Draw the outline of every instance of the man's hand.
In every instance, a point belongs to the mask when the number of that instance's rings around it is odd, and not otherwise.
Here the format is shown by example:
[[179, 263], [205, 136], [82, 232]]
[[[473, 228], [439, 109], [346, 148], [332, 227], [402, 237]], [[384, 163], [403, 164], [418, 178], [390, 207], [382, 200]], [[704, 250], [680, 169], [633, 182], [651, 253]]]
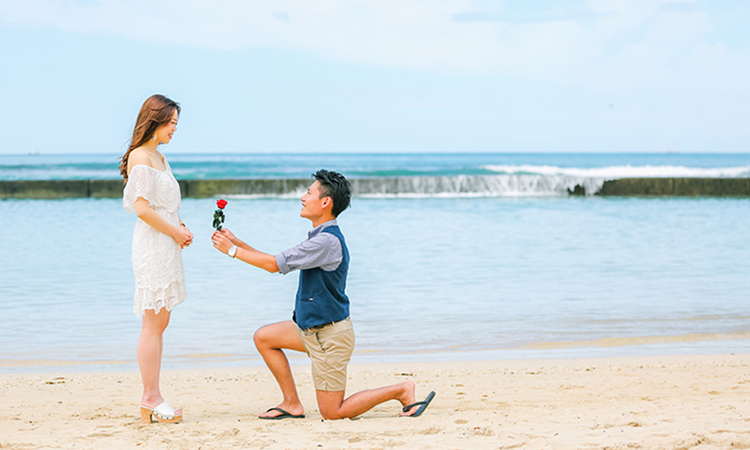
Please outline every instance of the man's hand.
[[223, 234], [225, 236], [231, 241], [233, 245], [241, 246], [241, 241], [238, 239], [236, 237], [230, 230], [226, 228], [222, 228], [222, 229], [219, 233]]
[[223, 253], [227, 254], [234, 244], [243, 249], [242, 255], [236, 257], [240, 260], [254, 266], [267, 270], [268, 272], [275, 273], [279, 271], [275, 256], [261, 252], [251, 247], [242, 241], [236, 238], [230, 230], [225, 228], [220, 231], [215, 231], [212, 236], [213, 246]]
[[212, 236], [213, 246], [217, 249], [223, 253], [227, 254], [230, 248], [235, 245], [233, 241], [237, 238], [227, 229], [225, 228], [220, 231], [215, 231]]

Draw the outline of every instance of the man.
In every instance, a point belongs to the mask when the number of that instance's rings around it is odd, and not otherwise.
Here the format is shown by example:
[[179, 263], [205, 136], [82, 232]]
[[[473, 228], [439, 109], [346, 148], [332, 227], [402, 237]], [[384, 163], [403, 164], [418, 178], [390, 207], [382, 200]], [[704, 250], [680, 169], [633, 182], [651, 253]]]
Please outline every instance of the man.
[[313, 229], [302, 243], [275, 256], [258, 251], [237, 238], [226, 228], [212, 235], [214, 247], [230, 256], [273, 273], [280, 272], [284, 274], [300, 269], [300, 279], [292, 320], [268, 325], [257, 330], [254, 337], [255, 345], [280, 386], [283, 396], [283, 402], [258, 416], [262, 419], [304, 418], [304, 408], [299, 398], [289, 363], [283, 350], [288, 349], [307, 353], [312, 363], [312, 373], [320, 412], [324, 419], [353, 418], [388, 400], [398, 400], [403, 406], [401, 416], [420, 416], [436, 394], [432, 391], [423, 402], [415, 402], [415, 384], [410, 380], [390, 386], [359, 392], [345, 399], [346, 371], [354, 346], [355, 336], [349, 316], [349, 300], [345, 293], [349, 254], [345, 241], [336, 221], [337, 216], [350, 205], [351, 183], [342, 175], [333, 171], [320, 170], [312, 176], [316, 179], [301, 199], [302, 205], [300, 216], [312, 221]]

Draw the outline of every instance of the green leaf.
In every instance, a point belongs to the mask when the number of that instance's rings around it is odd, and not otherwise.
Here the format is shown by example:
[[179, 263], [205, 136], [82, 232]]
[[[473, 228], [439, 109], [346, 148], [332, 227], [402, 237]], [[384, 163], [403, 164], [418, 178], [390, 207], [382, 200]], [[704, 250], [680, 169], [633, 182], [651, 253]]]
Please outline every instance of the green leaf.
[[221, 221], [223, 224], [225, 220], [225, 216], [222, 215], [221, 217]]
[[218, 228], [220, 226], [220, 222], [219, 219], [215, 219], [213, 222], [213, 226], [214, 228]]

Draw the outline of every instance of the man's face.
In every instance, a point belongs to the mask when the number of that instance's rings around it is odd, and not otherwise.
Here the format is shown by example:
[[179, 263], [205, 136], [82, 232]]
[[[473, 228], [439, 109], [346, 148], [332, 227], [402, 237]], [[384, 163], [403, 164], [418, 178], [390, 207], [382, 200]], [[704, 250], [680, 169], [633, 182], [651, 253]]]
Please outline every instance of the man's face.
[[330, 197], [325, 197], [321, 198], [320, 187], [320, 183], [316, 180], [308, 189], [305, 195], [301, 196], [302, 205], [302, 209], [299, 216], [313, 220], [322, 216], [324, 211], [324, 206], [327, 206], [331, 201]]

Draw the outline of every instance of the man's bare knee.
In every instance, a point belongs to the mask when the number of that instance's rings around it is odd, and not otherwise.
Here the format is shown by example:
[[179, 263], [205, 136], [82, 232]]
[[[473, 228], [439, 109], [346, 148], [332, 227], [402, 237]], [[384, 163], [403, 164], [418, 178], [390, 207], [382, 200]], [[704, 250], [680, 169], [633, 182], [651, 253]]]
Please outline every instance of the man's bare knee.
[[263, 348], [278, 349], [284, 347], [282, 336], [280, 336], [278, 328], [271, 325], [259, 328], [255, 333], [253, 338], [257, 349]]
[[316, 390], [319, 410], [322, 417], [326, 420], [335, 420], [349, 417], [342, 412], [342, 408], [344, 400], [344, 391], [326, 391]]
[[345, 418], [340, 414], [339, 410], [332, 411], [326, 410], [321, 410], [321, 416], [322, 416], [324, 420], [337, 420]]
[[260, 349], [262, 347], [266, 347], [267, 345], [269, 334], [265, 327], [262, 327], [255, 331], [253, 338], [256, 348]]

